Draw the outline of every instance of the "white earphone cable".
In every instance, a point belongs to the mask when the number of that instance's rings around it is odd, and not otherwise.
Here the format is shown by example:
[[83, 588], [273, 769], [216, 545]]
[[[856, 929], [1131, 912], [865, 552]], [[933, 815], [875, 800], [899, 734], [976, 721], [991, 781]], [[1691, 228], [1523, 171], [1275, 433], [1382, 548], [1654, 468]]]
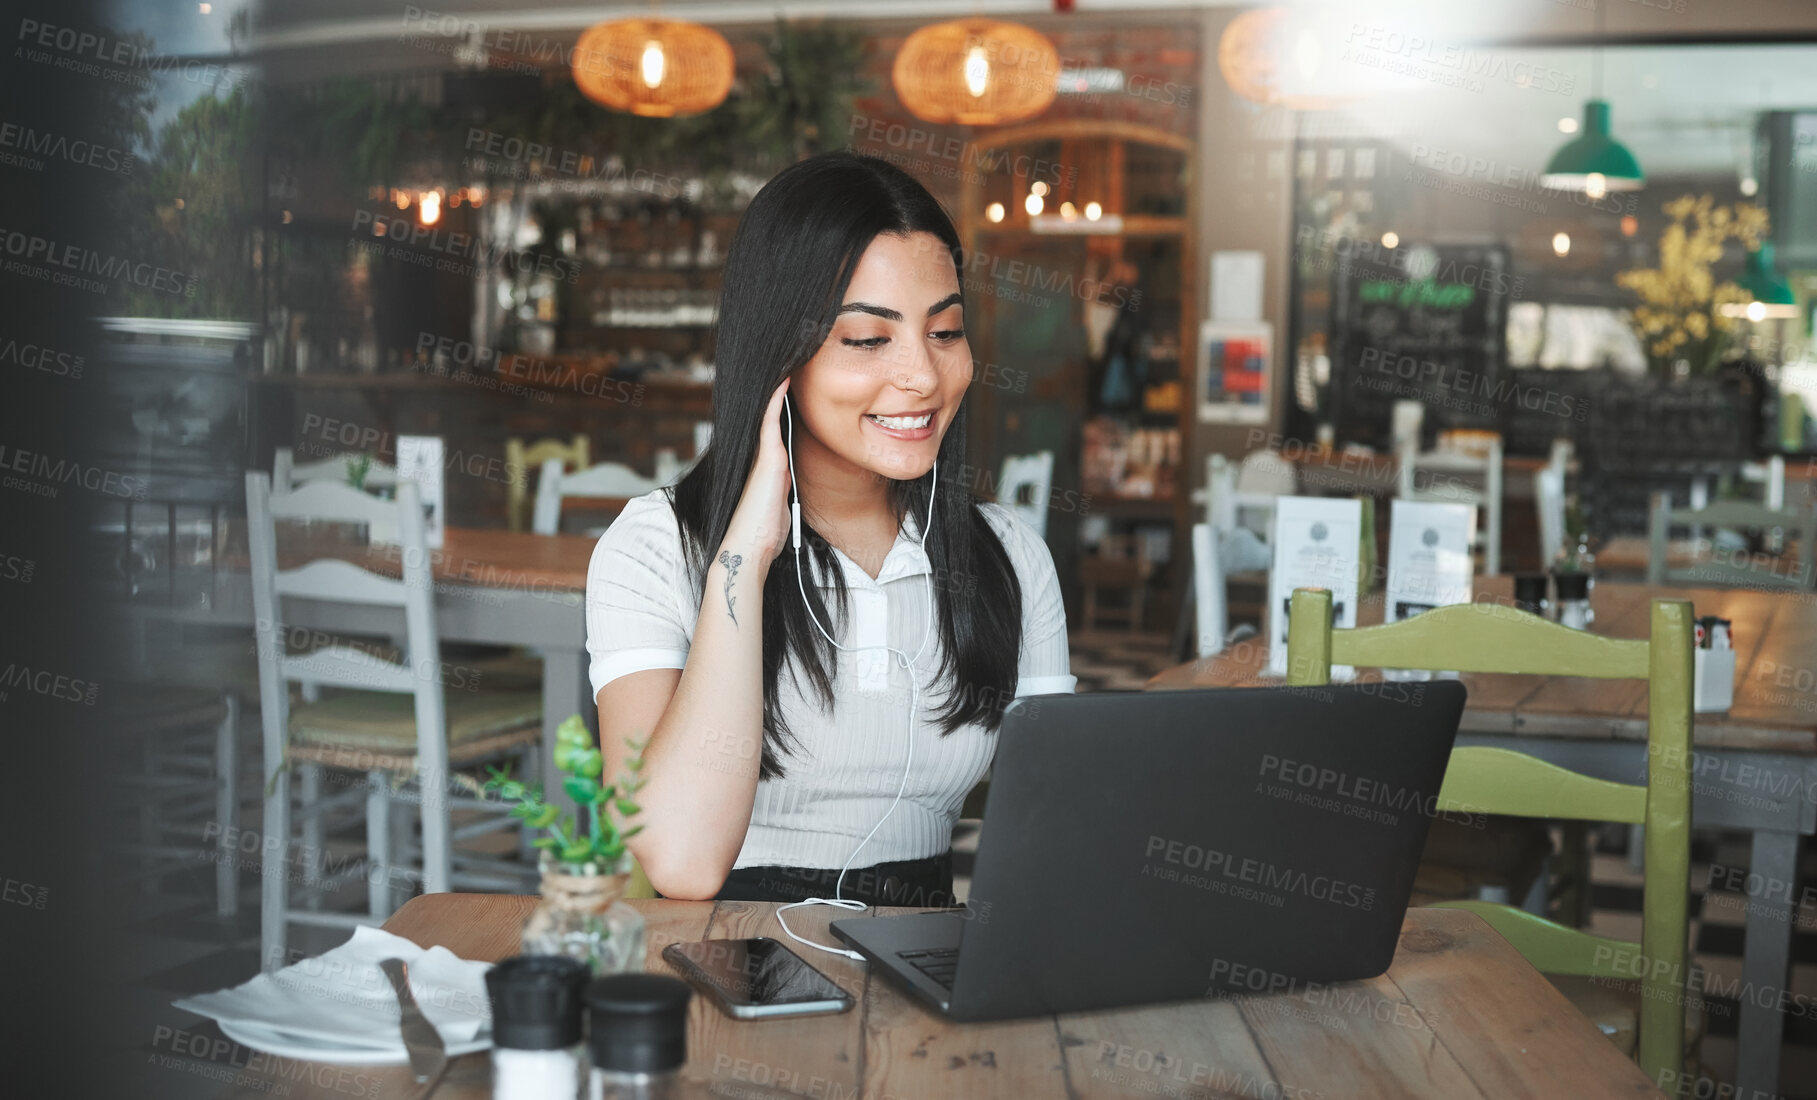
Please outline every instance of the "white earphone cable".
[[[898, 790], [889, 808], [847, 858], [840, 870], [833, 899], [813, 897], [777, 908], [777, 919], [786, 935], [804, 945], [864, 962], [863, 956], [856, 952], [807, 940], [790, 929], [782, 913], [791, 909], [820, 904], [861, 912], [868, 908], [865, 903], [842, 897], [843, 880], [858, 855], [887, 821], [903, 798], [912, 768], [915, 726], [919, 689], [916, 664], [933, 636], [934, 612], [932, 562], [927, 580], [927, 616], [923, 639], [913, 656], [891, 646], [845, 646], [838, 642], [818, 619], [807, 600], [802, 570], [799, 493], [795, 483], [792, 451], [793, 431], [789, 400], [785, 398], [783, 412], [789, 423], [786, 445], [791, 482], [791, 531], [798, 586], [804, 608], [818, 631], [840, 652], [852, 652], [868, 649], [881, 649], [893, 655], [908, 675], [910, 691], [907, 757]], [[921, 534], [920, 544], [924, 550], [933, 526], [938, 472], [937, 460], [932, 470], [926, 528]]]

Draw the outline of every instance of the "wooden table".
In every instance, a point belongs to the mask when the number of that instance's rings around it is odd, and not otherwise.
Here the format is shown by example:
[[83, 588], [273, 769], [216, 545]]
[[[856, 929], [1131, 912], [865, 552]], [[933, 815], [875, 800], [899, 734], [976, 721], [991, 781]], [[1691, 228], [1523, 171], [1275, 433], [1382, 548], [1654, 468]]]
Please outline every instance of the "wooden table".
[[[1294, 992], [982, 1024], [955, 1024], [921, 1006], [862, 964], [825, 954], [811, 960], [857, 1000], [855, 1009], [838, 1015], [760, 1022], [734, 1022], [698, 996], [692, 1004], [683, 1095], [693, 1097], [939, 1100], [956, 1097], [1028, 1100], [1128, 1097], [1445, 1098], [1659, 1096], [1643, 1075], [1479, 917], [1459, 911], [1414, 908], [1407, 916], [1394, 962], [1383, 978]], [[494, 960], [516, 953], [519, 931], [535, 899], [503, 895], [442, 894], [417, 897], [392, 916], [385, 928], [425, 946], [441, 945], [466, 958]], [[782, 938], [773, 903], [635, 901], [648, 920], [647, 971], [671, 973], [659, 951], [673, 941], [765, 935]], [[436, 1100], [481, 1100], [489, 1095], [489, 1064], [483, 1053], [456, 1060]], [[366, 1068], [363, 1096], [411, 1097], [408, 1070]], [[820, 908], [792, 912], [790, 925], [809, 938], [828, 936], [827, 923], [846, 914]], [[291, 1098], [339, 1095], [309, 1074], [291, 1073]], [[228, 1096], [270, 1096], [243, 1085]]]
[[[1743, 829], [1752, 833], [1751, 870], [1770, 882], [1796, 882], [1799, 839], [1817, 832], [1817, 640], [1817, 599], [1810, 594], [1661, 587], [1604, 581], [1593, 590], [1594, 632], [1619, 637], [1646, 637], [1653, 598], [1690, 599], [1697, 613], [1731, 619], [1737, 655], [1734, 706], [1726, 713], [1698, 714], [1694, 727], [1693, 818], [1696, 825]], [[1647, 696], [1644, 682], [1468, 674], [1462, 677], [1470, 693], [1457, 744], [1511, 748], [1584, 773], [1629, 784], [1644, 781]], [[1748, 898], [1742, 988], [1777, 991], [1788, 989], [1791, 935], [1796, 915], [1792, 891], [1769, 891]], [[1738, 1083], [1741, 1095], [1775, 1095], [1783, 1019], [1771, 996], [1740, 997]], [[1229, 687], [1266, 683], [1267, 639], [1254, 638], [1210, 659], [1179, 665], [1151, 679], [1150, 688]], [[1510, 577], [1477, 578], [1478, 596], [1508, 597]], [[1382, 600], [1378, 593], [1362, 601], [1358, 623], [1381, 622]], [[1359, 670], [1361, 679], [1378, 678], [1374, 670]]]

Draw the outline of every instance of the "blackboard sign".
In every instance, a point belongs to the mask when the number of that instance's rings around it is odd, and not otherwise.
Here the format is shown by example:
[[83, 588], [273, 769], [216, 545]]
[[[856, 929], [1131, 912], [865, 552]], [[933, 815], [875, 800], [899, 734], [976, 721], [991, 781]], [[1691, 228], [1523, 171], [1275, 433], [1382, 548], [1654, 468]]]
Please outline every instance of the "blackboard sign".
[[1495, 428], [1512, 397], [1503, 379], [1507, 306], [1518, 295], [1521, 281], [1511, 275], [1509, 249], [1500, 245], [1406, 245], [1392, 249], [1360, 242], [1338, 255], [1333, 271], [1331, 337], [1331, 411], [1337, 440], [1391, 448], [1391, 415], [1396, 400], [1416, 400], [1425, 406], [1423, 433], [1427, 446], [1438, 431], [1455, 428]]

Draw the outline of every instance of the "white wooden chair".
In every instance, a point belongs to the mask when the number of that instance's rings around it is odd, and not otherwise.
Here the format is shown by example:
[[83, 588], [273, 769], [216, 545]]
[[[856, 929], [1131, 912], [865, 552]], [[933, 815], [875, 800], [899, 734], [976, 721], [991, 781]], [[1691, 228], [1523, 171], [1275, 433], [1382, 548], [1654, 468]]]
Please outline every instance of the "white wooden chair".
[[1572, 444], [1567, 440], [1555, 440], [1547, 465], [1534, 474], [1534, 488], [1541, 570], [1549, 569], [1565, 547], [1567, 477], [1573, 454]]
[[1242, 527], [1258, 535], [1264, 545], [1272, 545], [1275, 507], [1280, 496], [1293, 495], [1298, 481], [1291, 463], [1270, 452], [1257, 452], [1245, 457], [1240, 469], [1219, 453], [1208, 456], [1204, 491], [1205, 521], [1194, 525], [1192, 533], [1195, 611], [1198, 624], [1198, 653], [1201, 659], [1222, 652], [1230, 635], [1228, 620], [1228, 564], [1225, 559], [1225, 543]]
[[[1655, 493], [1650, 500], [1647, 583], [1725, 587], [1731, 586], [1812, 590], [1817, 584], [1817, 503], [1801, 508], [1772, 508], [1751, 501], [1721, 500], [1699, 508], [1675, 509], [1667, 493]], [[1787, 539], [1795, 536], [1798, 543], [1794, 558], [1760, 558], [1753, 554], [1727, 555], [1713, 547], [1713, 560], [1697, 562], [1687, 568], [1669, 568], [1670, 533], [1674, 527], [1756, 530], [1764, 533], [1768, 545], [1784, 546]]]
[[[287, 492], [306, 484], [325, 481], [345, 485], [349, 484], [349, 462], [360, 456], [353, 452], [337, 455], [311, 462], [297, 463], [291, 451], [279, 447], [274, 455], [272, 482], [273, 492]], [[398, 482], [397, 469], [374, 458], [370, 463], [361, 488], [368, 490], [394, 489]]]
[[[441, 662], [431, 571], [418, 488], [408, 480], [398, 485], [398, 500], [386, 501], [341, 484], [318, 482], [275, 495], [264, 472], [251, 471], [246, 478], [266, 788], [262, 858], [261, 962], [267, 971], [282, 964], [290, 922], [342, 927], [381, 923], [391, 912], [394, 881], [420, 880], [426, 892], [445, 892], [457, 883], [500, 889], [521, 885], [524, 871], [493, 860], [492, 873], [454, 872], [454, 841], [516, 824], [496, 801], [449, 795], [459, 780], [452, 768], [513, 755], [523, 758], [525, 780], [540, 779], [541, 697], [538, 691], [474, 691]], [[278, 569], [277, 522], [298, 519], [367, 524], [375, 532], [389, 525], [397, 532], [403, 578], [384, 577], [343, 560], [323, 557], [287, 571]], [[350, 626], [338, 634], [395, 633], [399, 611], [407, 644], [404, 661], [335, 641], [293, 655], [284, 616], [288, 600], [334, 605], [346, 612]], [[368, 852], [335, 875], [322, 875], [325, 815], [364, 801]], [[304, 909], [290, 906], [288, 885], [292, 874], [291, 768], [298, 772], [301, 869], [309, 886]], [[422, 818], [421, 868], [408, 866], [408, 820], [392, 820], [392, 802], [413, 800], [399, 787], [414, 780]], [[319, 909], [323, 892], [360, 877], [367, 881], [368, 913], [337, 913]], [[365, 773], [365, 783], [330, 797], [322, 796], [323, 768]], [[291, 708], [287, 685], [294, 680], [346, 690]], [[456, 807], [486, 811], [479, 822], [454, 831], [449, 813]], [[487, 861], [466, 859], [465, 868]]]
[[[1480, 526], [1484, 543], [1484, 572], [1490, 575], [1499, 574], [1501, 560], [1503, 478], [1503, 444], [1498, 434], [1490, 444], [1487, 455], [1480, 457], [1461, 452], [1442, 450], [1420, 453], [1415, 442], [1403, 439], [1397, 454], [1398, 498], [1407, 500], [1472, 504], [1482, 509], [1485, 522]], [[1481, 488], [1465, 483], [1466, 478], [1483, 482]]]
[[551, 459], [560, 460], [564, 470], [585, 470], [590, 464], [590, 441], [584, 433], [576, 433], [567, 444], [549, 437], [529, 444], [516, 437], [507, 440], [506, 451], [507, 493], [507, 519], [509, 530], [523, 531], [530, 517], [527, 512], [530, 501], [527, 490], [527, 479], [530, 471], [539, 470]]
[[545, 461], [539, 475], [531, 529], [538, 534], [559, 534], [561, 512], [565, 501], [574, 498], [593, 498], [624, 502], [673, 483], [684, 470], [669, 451], [666, 459], [658, 456], [659, 477], [646, 477], [618, 462], [604, 462], [574, 473], [565, 472], [559, 459]]
[[1052, 451], [1045, 450], [1025, 455], [1006, 457], [1002, 465], [996, 492], [998, 502], [1016, 514], [1044, 538], [1053, 478], [1054, 455]]

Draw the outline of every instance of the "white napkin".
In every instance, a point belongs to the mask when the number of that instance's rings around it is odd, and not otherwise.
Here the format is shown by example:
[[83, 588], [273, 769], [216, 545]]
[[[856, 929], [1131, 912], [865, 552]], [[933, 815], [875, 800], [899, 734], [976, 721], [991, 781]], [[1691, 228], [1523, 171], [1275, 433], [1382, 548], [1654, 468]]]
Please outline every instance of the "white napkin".
[[437, 1028], [446, 1044], [468, 1043], [490, 1028], [490, 1008], [483, 977], [491, 964], [461, 959], [441, 946], [425, 949], [399, 936], [361, 925], [349, 942], [320, 956], [306, 959], [272, 974], [262, 974], [237, 987], [175, 1001], [173, 1006], [231, 1024], [240, 1023], [349, 1048], [401, 1050], [400, 1011], [392, 984], [379, 966], [380, 960], [396, 957], [405, 960], [412, 993], [425, 1018]]

